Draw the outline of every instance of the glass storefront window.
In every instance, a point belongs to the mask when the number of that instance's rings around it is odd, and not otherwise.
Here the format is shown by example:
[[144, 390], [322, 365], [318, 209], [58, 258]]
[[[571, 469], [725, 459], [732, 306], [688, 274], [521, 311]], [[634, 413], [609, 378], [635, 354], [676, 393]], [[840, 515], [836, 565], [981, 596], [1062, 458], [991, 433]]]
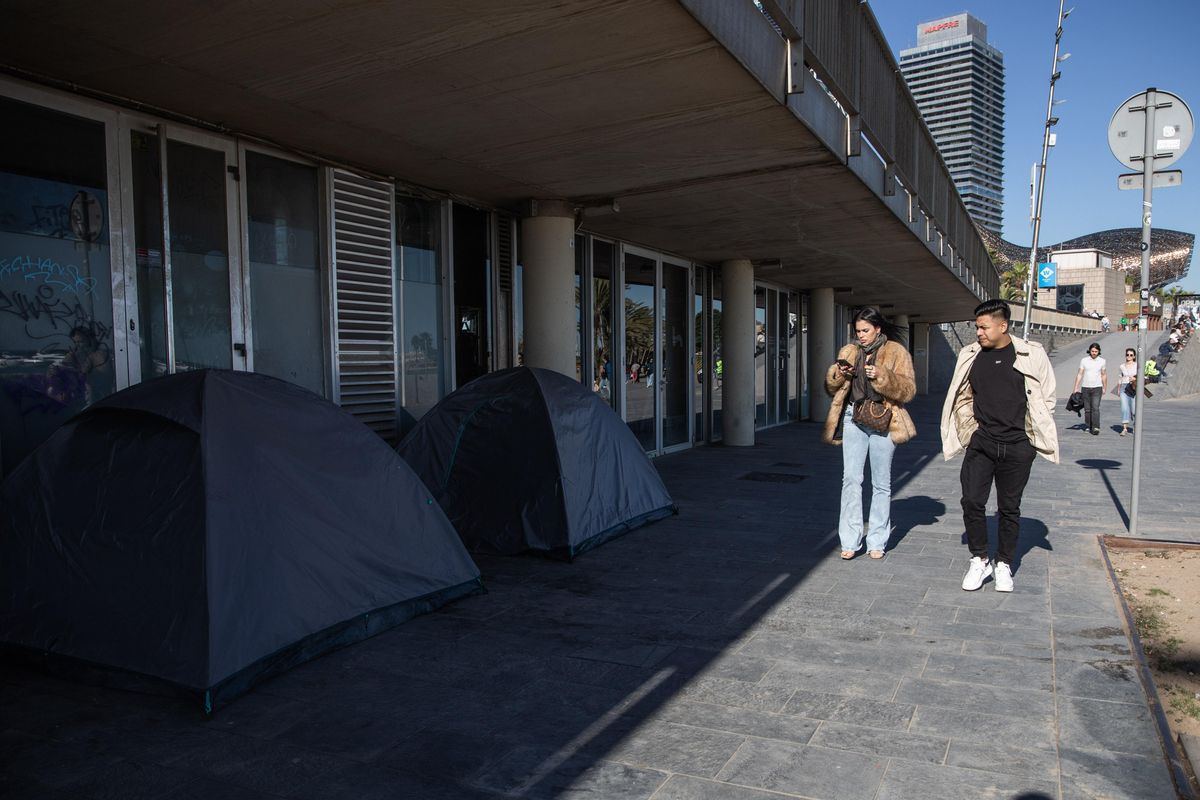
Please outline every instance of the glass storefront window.
[[594, 362], [597, 379], [596, 389], [601, 398], [615, 407], [617, 386], [620, 376], [614, 373], [613, 348], [613, 338], [614, 326], [612, 285], [615, 260], [615, 246], [609, 242], [593, 239], [592, 244], [593, 263], [592, 268], [592, 339], [594, 350]]
[[250, 297], [254, 370], [294, 383], [324, 396], [326, 353], [322, 322], [324, 315], [321, 292], [317, 173], [315, 168], [249, 151], [246, 157]]
[[0, 231], [0, 454], [5, 475], [63, 422], [99, 398], [114, 392], [112, 281], [108, 225], [109, 201], [104, 124], [0, 97]]
[[397, 265], [401, 311], [401, 334], [397, 342], [402, 380], [402, 428], [406, 430], [445, 395], [446, 367], [442, 346], [443, 323], [440, 238], [440, 203], [414, 198], [396, 197]]

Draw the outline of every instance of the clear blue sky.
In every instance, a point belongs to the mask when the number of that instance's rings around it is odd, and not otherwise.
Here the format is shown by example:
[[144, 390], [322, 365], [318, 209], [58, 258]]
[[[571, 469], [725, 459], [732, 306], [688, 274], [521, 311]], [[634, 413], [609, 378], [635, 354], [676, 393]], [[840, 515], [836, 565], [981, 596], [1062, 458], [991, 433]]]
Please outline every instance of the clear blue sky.
[[[1062, 50], [1072, 55], [1062, 66], [1055, 97], [1069, 101], [1057, 107], [1057, 146], [1050, 149], [1040, 242], [1046, 245], [1095, 231], [1121, 227], [1140, 227], [1141, 191], [1118, 191], [1117, 174], [1129, 171], [1113, 157], [1107, 143], [1107, 128], [1113, 113], [1126, 98], [1151, 86], [1178, 94], [1200, 117], [1200, 0], [1164, 0], [1155, 4], [1108, 0], [1067, 0], [1066, 7], [1075, 9], [1065, 23]], [[1003, 51], [1006, 71], [1004, 238], [1027, 247], [1032, 237], [1028, 197], [1029, 167], [1039, 160], [1058, 7], [1058, 0], [972, 0], [965, 6], [961, 0], [871, 0], [872, 7], [894, 52], [915, 45], [918, 23], [966, 11], [987, 24], [989, 43]], [[1155, 190], [1153, 226], [1200, 234], [1200, 140], [1198, 136], [1177, 166], [1184, 172], [1183, 187]], [[1200, 292], [1200, 256], [1194, 255], [1188, 276], [1179, 285]]]

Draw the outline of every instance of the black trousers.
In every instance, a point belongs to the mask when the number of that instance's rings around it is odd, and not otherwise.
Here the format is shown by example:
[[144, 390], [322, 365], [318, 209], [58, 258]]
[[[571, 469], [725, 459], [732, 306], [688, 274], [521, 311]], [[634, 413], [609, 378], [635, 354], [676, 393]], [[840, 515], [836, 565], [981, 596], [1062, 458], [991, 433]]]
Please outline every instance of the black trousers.
[[1089, 429], [1098, 429], [1100, 426], [1100, 405], [1102, 396], [1104, 391], [1102, 387], [1082, 387], [1081, 391], [1084, 401], [1084, 415], [1085, 423]]
[[989, 558], [988, 537], [985, 510], [993, 483], [996, 489], [999, 518], [999, 545], [995, 559], [1011, 565], [1015, 558], [1019, 531], [1020, 503], [1037, 452], [1027, 439], [1013, 444], [994, 442], [976, 431], [967, 447], [960, 475], [962, 490], [961, 502], [969, 549], [973, 557]]

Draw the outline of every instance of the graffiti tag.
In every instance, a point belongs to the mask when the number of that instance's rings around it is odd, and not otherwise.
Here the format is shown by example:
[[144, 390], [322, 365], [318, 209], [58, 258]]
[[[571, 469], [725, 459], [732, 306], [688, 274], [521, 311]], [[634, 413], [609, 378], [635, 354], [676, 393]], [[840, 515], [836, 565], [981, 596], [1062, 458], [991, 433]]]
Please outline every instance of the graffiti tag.
[[106, 343], [111, 333], [110, 327], [92, 319], [78, 299], [68, 300], [57, 296], [52, 286], [40, 286], [32, 295], [19, 291], [0, 291], [0, 314], [15, 316], [25, 323], [25, 335], [32, 339], [42, 339], [64, 334], [77, 327], [83, 327], [90, 331], [98, 343]]
[[62, 264], [51, 258], [36, 256], [18, 256], [9, 260], [0, 259], [0, 279], [18, 276], [29, 282], [40, 282], [48, 286], [79, 294], [90, 294], [98, 283], [94, 277], [81, 275], [78, 266], [74, 264]]

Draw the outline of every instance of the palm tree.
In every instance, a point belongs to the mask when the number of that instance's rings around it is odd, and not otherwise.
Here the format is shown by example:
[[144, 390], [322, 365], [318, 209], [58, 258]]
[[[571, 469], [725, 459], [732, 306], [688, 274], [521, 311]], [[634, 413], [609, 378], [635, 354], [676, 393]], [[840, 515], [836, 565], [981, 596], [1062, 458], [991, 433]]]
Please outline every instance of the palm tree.
[[1166, 302], [1171, 302], [1171, 311], [1170, 315], [1164, 318], [1170, 321], [1174, 321], [1177, 315], [1178, 305], [1178, 301], [1180, 297], [1189, 293], [1181, 287], [1176, 285], [1159, 291], [1159, 295], [1162, 299], [1165, 306]]
[[1025, 297], [1025, 289], [1029, 274], [1029, 265], [1024, 262], [1014, 262], [1009, 269], [1002, 273], [1001, 280], [1001, 298], [1010, 301], [1023, 301]]

